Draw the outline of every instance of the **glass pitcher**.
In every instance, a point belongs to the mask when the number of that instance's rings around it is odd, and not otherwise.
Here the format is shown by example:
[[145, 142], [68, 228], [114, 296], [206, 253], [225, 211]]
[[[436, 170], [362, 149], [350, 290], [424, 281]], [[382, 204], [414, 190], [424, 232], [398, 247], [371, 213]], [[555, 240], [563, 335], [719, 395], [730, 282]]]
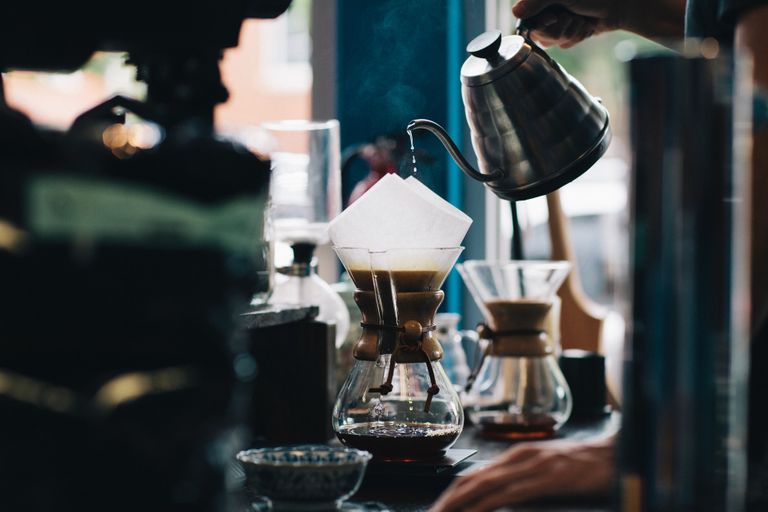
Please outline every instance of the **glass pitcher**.
[[571, 268], [568, 262], [526, 261], [493, 262], [489, 261], [468, 261], [458, 266], [458, 270], [486, 319], [478, 328], [478, 334], [485, 342], [484, 352], [468, 381], [466, 404], [469, 417], [487, 437], [510, 439], [544, 438], [552, 436], [569, 418], [572, 406], [571, 393], [556, 360], [556, 345], [553, 339], [556, 334], [556, 293]]

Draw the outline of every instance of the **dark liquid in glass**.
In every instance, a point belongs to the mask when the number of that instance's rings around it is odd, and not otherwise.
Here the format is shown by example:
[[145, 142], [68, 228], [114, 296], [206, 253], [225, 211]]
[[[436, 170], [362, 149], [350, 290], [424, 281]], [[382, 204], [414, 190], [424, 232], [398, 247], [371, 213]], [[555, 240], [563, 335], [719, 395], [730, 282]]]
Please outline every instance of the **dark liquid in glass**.
[[370, 452], [377, 460], [396, 461], [421, 460], [439, 457], [448, 448], [455, 442], [461, 431], [460, 427], [453, 425], [444, 425], [425, 423], [391, 422], [372, 422], [344, 425], [337, 430], [337, 435], [344, 445]]
[[523, 415], [488, 411], [490, 412], [476, 412], [472, 415], [473, 419], [479, 426], [483, 436], [494, 439], [514, 440], [535, 439], [544, 439], [554, 436], [557, 421], [552, 416], [545, 414], [536, 415], [530, 414]]

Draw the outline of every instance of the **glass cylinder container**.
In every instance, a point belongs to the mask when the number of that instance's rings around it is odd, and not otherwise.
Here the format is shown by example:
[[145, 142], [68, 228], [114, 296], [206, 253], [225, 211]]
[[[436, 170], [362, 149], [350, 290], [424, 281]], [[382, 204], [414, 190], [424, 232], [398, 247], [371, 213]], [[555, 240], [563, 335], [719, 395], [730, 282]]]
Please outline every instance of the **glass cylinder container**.
[[[270, 187], [270, 220], [275, 241], [279, 244], [273, 252], [279, 266], [278, 272], [287, 278], [277, 275], [271, 302], [298, 305], [318, 305], [320, 310], [317, 320], [335, 324], [337, 348], [343, 344], [349, 328], [349, 316], [342, 299], [316, 272], [311, 262], [314, 248], [328, 242], [328, 223], [341, 212], [341, 184], [339, 124], [337, 120], [318, 121], [284, 120], [262, 124], [266, 135], [263, 147], [269, 154], [272, 164], [272, 177]], [[294, 260], [287, 266], [281, 255], [287, 254], [286, 243], [293, 248]], [[297, 246], [307, 255], [297, 256]], [[312, 252], [308, 252], [303, 248], [311, 248]]]
[[485, 322], [478, 327], [478, 334], [487, 343], [482, 357], [469, 379], [466, 402], [468, 415], [487, 437], [510, 439], [530, 439], [551, 437], [569, 418], [572, 406], [571, 393], [556, 360], [556, 349], [553, 338], [556, 334], [552, 317], [558, 305], [555, 294], [569, 272], [570, 266], [567, 262], [512, 261], [507, 262], [468, 261], [458, 267], [464, 281], [483, 314]]
[[341, 185], [339, 124], [337, 120], [319, 121], [296, 121], [267, 122], [263, 126], [267, 133], [269, 141], [265, 146], [272, 162], [272, 178], [270, 190], [272, 224], [277, 241], [290, 243], [306, 242], [318, 245], [328, 242], [327, 223], [341, 212]]
[[333, 427], [340, 440], [346, 445], [371, 452], [377, 460], [420, 460], [438, 457], [455, 442], [463, 428], [463, 412], [458, 395], [446, 375], [440, 362], [443, 352], [435, 333], [434, 316], [445, 294], [439, 289], [463, 248], [443, 249], [399, 249], [377, 252], [353, 248], [335, 248], [356, 286], [355, 300], [362, 314], [362, 332], [354, 350], [355, 363], [340, 392], [333, 413]]

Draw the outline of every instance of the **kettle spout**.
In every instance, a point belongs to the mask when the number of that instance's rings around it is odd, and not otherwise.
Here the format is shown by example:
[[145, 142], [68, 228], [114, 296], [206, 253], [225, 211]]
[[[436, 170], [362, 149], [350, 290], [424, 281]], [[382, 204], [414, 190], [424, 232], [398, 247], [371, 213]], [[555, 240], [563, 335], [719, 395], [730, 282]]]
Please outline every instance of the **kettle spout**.
[[441, 126], [433, 121], [425, 119], [417, 119], [411, 121], [407, 127], [407, 131], [411, 133], [416, 130], [425, 130], [434, 134], [440, 141], [449, 153], [461, 170], [470, 177], [478, 181], [486, 183], [498, 180], [502, 178], [503, 172], [498, 169], [489, 174], [483, 174], [472, 167], [466, 160], [448, 134]]

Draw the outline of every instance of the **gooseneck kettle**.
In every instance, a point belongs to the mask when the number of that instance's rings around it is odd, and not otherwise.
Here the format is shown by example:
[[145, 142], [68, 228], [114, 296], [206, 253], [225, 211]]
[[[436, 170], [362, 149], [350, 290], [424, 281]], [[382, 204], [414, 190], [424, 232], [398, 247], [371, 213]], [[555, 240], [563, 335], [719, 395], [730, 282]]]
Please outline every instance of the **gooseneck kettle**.
[[527, 36], [528, 29], [520, 24], [515, 35], [502, 37], [500, 30], [482, 33], [468, 44], [467, 51], [471, 54], [461, 68], [462, 96], [473, 147], [479, 164], [479, 171], [471, 166], [442, 127], [431, 120], [417, 119], [409, 122], [408, 131], [427, 130], [438, 137], [461, 169], [472, 178], [485, 183], [501, 198], [512, 201], [528, 199], [552, 192], [584, 173], [605, 153], [611, 138], [608, 112], [598, 99], [590, 95], [583, 86]]

